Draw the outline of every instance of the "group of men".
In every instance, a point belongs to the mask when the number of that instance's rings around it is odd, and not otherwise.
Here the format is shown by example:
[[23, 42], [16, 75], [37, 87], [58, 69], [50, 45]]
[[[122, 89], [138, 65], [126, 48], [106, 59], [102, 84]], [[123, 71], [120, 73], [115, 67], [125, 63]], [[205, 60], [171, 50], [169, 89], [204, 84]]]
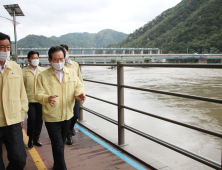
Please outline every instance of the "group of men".
[[[10, 61], [10, 38], [7, 34], [0, 33], [0, 106], [0, 152], [2, 152], [2, 144], [3, 139], [7, 150], [9, 163], [6, 169], [9, 170], [23, 170], [26, 164], [26, 152], [24, 147], [22, 129], [24, 125], [25, 114], [28, 113], [27, 126], [27, 135], [29, 136], [28, 147], [31, 149], [33, 145], [42, 146], [42, 144], [39, 140], [43, 122], [44, 121], [51, 143], [53, 155], [54, 163], [53, 169], [58, 170], [67, 170], [64, 157], [64, 144], [71, 145], [73, 144], [72, 138], [75, 134], [74, 126], [79, 116], [78, 107], [78, 100], [84, 102], [86, 98], [85, 95], [84, 87], [78, 63], [74, 62], [69, 59], [69, 50], [67, 45], [53, 46], [48, 52], [48, 60], [52, 66], [47, 69], [39, 66], [39, 53], [36, 51], [30, 51], [28, 54], [28, 60], [31, 65], [23, 69], [21, 69], [14, 61]], [[1, 154], [0, 159], [0, 169], [4, 170], [5, 168]]]

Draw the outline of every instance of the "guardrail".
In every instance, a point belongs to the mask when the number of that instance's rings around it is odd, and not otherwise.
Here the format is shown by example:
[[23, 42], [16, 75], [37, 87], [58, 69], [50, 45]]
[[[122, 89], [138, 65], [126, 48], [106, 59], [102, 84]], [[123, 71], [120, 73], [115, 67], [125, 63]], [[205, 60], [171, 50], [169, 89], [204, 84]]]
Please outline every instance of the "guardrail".
[[[82, 106], [80, 101], [80, 114], [79, 121], [83, 121], [83, 110], [84, 110], [97, 116], [114, 124], [118, 125], [118, 145], [122, 145], [125, 144], [125, 135], [124, 131], [126, 129], [134, 133], [144, 137], [155, 142], [175, 151], [193, 159], [206, 165], [216, 169], [222, 170], [221, 164], [210, 159], [197, 154], [187, 150], [175, 145], [163, 140], [151, 135], [129, 126], [124, 123], [124, 109], [127, 109], [133, 111], [152, 117], [165, 121], [172, 123], [188, 128], [195, 130], [218, 137], [222, 139], [222, 134], [205, 129], [194, 126], [184, 123], [146, 112], [129, 107], [124, 105], [124, 88], [126, 88], [143, 91], [173, 96], [191, 99], [220, 104], [222, 104], [222, 100], [197, 96], [183, 94], [157, 90], [140, 88], [131, 86], [124, 85], [124, 67], [151, 67], [184, 68], [201, 68], [218, 69], [222, 69], [222, 64], [125, 64], [121, 62], [117, 62], [117, 64], [80, 64], [80, 68], [83, 66], [117, 66], [117, 84], [115, 84], [83, 79], [86, 81], [96, 83], [113, 86], [117, 86], [117, 95], [118, 99], [117, 103], [110, 102], [90, 95], [85, 96], [114, 105], [118, 107], [118, 119], [117, 121], [94, 111]], [[221, 162], [222, 164], [222, 157]]]
[[[116, 57], [117, 58], [121, 57], [124, 58], [130, 57], [137, 58], [161, 58], [168, 59], [172, 58], [181, 59], [190, 59], [199, 58], [216, 59], [222, 59], [222, 54], [70, 54], [69, 56], [70, 58], [75, 60], [78, 59], [93, 59], [91, 58], [99, 59], [103, 58], [112, 59]], [[48, 55], [39, 55], [40, 59], [43, 59], [48, 60]], [[18, 58], [21, 59], [27, 59], [27, 55], [19, 55]]]

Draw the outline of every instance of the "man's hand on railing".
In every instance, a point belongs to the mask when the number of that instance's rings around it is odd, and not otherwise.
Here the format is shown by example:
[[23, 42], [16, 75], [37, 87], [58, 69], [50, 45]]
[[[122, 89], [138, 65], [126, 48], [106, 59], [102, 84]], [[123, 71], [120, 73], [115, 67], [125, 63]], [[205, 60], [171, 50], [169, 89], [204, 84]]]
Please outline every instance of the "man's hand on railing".
[[75, 97], [81, 98], [79, 99], [82, 101], [82, 105], [86, 99], [86, 98], [85, 94], [82, 93], [80, 94], [75, 95]]

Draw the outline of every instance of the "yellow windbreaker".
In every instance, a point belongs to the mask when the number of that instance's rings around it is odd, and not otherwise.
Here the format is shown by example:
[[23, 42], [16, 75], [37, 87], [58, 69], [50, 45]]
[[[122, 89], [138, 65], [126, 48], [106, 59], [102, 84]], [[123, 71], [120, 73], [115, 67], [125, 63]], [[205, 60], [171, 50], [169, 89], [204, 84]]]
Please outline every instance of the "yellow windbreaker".
[[0, 123], [0, 127], [11, 125], [18, 123], [25, 119], [25, 114], [27, 113], [28, 109], [28, 101], [23, 81], [22, 71], [18, 64], [12, 61], [7, 61], [5, 70], [4, 71], [2, 75], [0, 72]]
[[[83, 85], [76, 74], [77, 73], [73, 70], [68, 68], [64, 68], [64, 75], [62, 85], [54, 72], [52, 67], [51, 67], [39, 74], [37, 78], [36, 91], [35, 95], [38, 102], [42, 104], [43, 120], [46, 122], [58, 122], [66, 120], [69, 120], [72, 116], [73, 118], [73, 109], [75, 102], [75, 97], [74, 95], [82, 93], [84, 93], [84, 89]], [[48, 97], [51, 95], [58, 95], [58, 97], [53, 99], [57, 101], [55, 102], [54, 107], [49, 104], [48, 101]], [[77, 99], [79, 99], [78, 96]]]
[[28, 101], [33, 103], [38, 101], [35, 100], [36, 85], [36, 82], [38, 74], [45, 70], [45, 68], [41, 67], [38, 66], [37, 68], [36, 75], [33, 74], [32, 70], [29, 65], [28, 67], [27, 67], [23, 69], [22, 70], [23, 78], [26, 91], [28, 99]]
[[73, 61], [70, 59], [69, 58], [69, 62], [68, 67], [65, 63], [64, 66], [66, 67], [74, 70], [82, 83], [83, 85], [83, 81], [81, 73], [79, 66], [79, 64], [77, 62]]

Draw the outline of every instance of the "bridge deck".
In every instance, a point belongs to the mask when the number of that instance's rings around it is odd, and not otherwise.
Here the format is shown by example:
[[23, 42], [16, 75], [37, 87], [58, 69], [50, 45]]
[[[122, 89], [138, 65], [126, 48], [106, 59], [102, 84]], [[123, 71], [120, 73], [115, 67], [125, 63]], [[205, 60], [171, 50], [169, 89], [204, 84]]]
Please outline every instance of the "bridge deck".
[[[128, 170], [139, 169], [133, 167], [129, 164], [113, 153], [77, 129], [76, 128], [77, 133], [73, 138], [73, 145], [70, 146], [66, 145], [65, 148], [65, 159], [68, 170], [95, 170], [116, 169], [124, 169]], [[53, 160], [50, 140], [46, 129], [44, 123], [41, 134], [40, 140], [43, 144], [42, 148], [34, 146], [32, 149], [28, 149], [27, 142], [28, 138], [26, 134], [26, 122], [25, 124], [25, 129], [23, 132], [25, 146], [27, 154], [28, 155], [25, 170], [47, 170], [45, 169], [51, 170], [53, 165]], [[7, 152], [3, 143], [3, 160], [6, 167], [8, 163], [7, 156]], [[140, 163], [139, 163], [128, 156], [127, 157], [134, 161], [140, 166], [144, 167], [146, 169], [150, 169]]]

